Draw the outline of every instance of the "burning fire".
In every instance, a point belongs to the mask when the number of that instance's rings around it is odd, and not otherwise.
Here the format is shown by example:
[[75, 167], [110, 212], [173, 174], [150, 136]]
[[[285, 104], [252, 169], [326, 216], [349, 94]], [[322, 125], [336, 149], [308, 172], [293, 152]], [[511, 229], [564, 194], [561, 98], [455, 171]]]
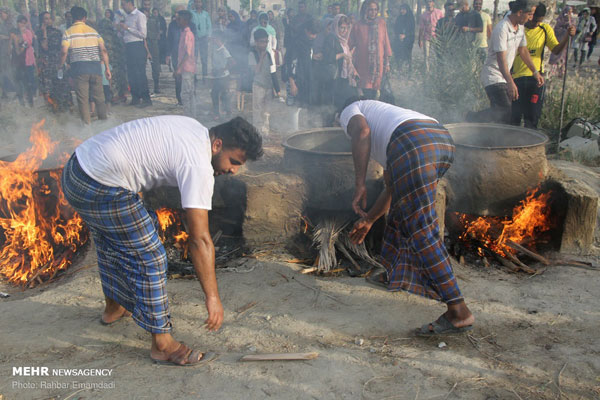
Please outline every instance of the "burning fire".
[[189, 236], [185, 231], [181, 212], [166, 208], [161, 208], [156, 211], [160, 228], [160, 237], [162, 242], [165, 242], [168, 231], [170, 233], [169, 237], [172, 237], [174, 241], [174, 247], [184, 250], [182, 257], [183, 259], [187, 259], [187, 247], [188, 249], [187, 241]]
[[[514, 208], [512, 218], [507, 220], [497, 217], [474, 217], [463, 214], [458, 214], [459, 219], [464, 228], [463, 233], [459, 235], [459, 240], [468, 242], [474, 240], [482, 244], [490, 250], [504, 256], [508, 253], [514, 254], [515, 250], [507, 245], [510, 241], [520, 244], [526, 243], [530, 246], [534, 246], [536, 238], [542, 233], [548, 231], [553, 228], [551, 217], [551, 209], [549, 202], [552, 192], [540, 193], [539, 187], [528, 192], [525, 199]], [[483, 257], [483, 251], [479, 246], [478, 253]]]
[[[30, 139], [32, 146], [18, 156], [14, 162], [0, 161], [0, 275], [12, 283], [31, 287], [36, 284], [53, 278], [57, 272], [66, 269], [71, 263], [72, 258], [78, 248], [87, 242], [88, 232], [81, 218], [72, 209], [64, 197], [60, 183], [62, 170], [58, 167], [54, 169], [40, 171], [44, 160], [56, 151], [57, 143], [51, 140], [47, 131], [43, 130], [44, 119], [32, 127]], [[66, 158], [60, 157], [61, 163]]]

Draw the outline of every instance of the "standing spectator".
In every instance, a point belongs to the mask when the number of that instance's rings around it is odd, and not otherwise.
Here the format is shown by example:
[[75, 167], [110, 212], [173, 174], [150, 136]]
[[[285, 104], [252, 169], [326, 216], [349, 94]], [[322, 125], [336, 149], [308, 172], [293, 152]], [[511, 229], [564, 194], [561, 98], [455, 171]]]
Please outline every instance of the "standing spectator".
[[595, 7], [591, 7], [591, 17], [594, 18], [596, 24], [596, 28], [592, 34], [592, 38], [588, 45], [587, 59], [589, 60], [593, 51], [594, 48], [597, 42], [597, 38], [598, 32], [600, 14], [599, 10], [600, 10], [598, 7], [594, 6]]
[[467, 120], [477, 122], [495, 122], [508, 124], [511, 120], [511, 106], [513, 101], [519, 99], [519, 91], [510, 73], [517, 52], [525, 64], [532, 72], [533, 77], [539, 86], [543, 85], [544, 79], [532, 62], [527, 45], [523, 25], [532, 19], [536, 6], [525, 0], [514, 0], [509, 2], [510, 12], [505, 18], [494, 27], [486, 60], [481, 73], [481, 79], [490, 102], [490, 108], [476, 113], [468, 113]]
[[107, 9], [105, 12], [105, 17], [98, 24], [98, 32], [103, 39], [107, 50], [110, 62], [110, 67], [112, 78], [110, 81], [110, 87], [112, 98], [111, 103], [115, 104], [119, 102], [126, 102], [126, 93], [128, 89], [124, 44], [122, 40], [118, 35], [115, 26], [115, 16], [113, 10]]
[[13, 65], [13, 70], [15, 74], [15, 82], [17, 86], [17, 96], [20, 103], [23, 107], [25, 104], [23, 96], [25, 96], [30, 107], [33, 107], [33, 98], [35, 82], [35, 59], [33, 45], [34, 33], [28, 27], [28, 19], [24, 16], [20, 14], [17, 18], [17, 29], [11, 35], [11, 42], [12, 50], [11, 57]]
[[427, 8], [420, 18], [419, 25], [419, 34], [418, 41], [419, 47], [423, 49], [424, 59], [427, 73], [429, 72], [430, 66], [430, 59], [431, 41], [435, 36], [435, 31], [438, 20], [444, 16], [442, 11], [436, 8], [434, 0], [429, 0], [427, 3]]
[[314, 75], [312, 61], [313, 47], [313, 43], [319, 32], [319, 28], [314, 20], [310, 19], [303, 25], [303, 33], [299, 38], [295, 38], [291, 47], [287, 48], [285, 68], [282, 74], [283, 79], [288, 82], [288, 104], [291, 105], [297, 102], [302, 106], [310, 105], [312, 100], [316, 97], [314, 93]]
[[7, 99], [7, 92], [10, 91], [12, 84], [11, 79], [12, 81], [11, 54], [11, 50], [10, 33], [13, 27], [10, 21], [9, 10], [4, 7], [0, 7], [0, 85], [2, 88], [2, 99]]
[[341, 6], [339, 2], [336, 2], [332, 4], [333, 10], [333, 15], [334, 17], [340, 14], [341, 14]]
[[[444, 35], [448, 37], [452, 37], [456, 34], [455, 13], [455, 3], [452, 1], [447, 1], [444, 5], [444, 17], [440, 18], [437, 23], [435, 29], [436, 37], [440, 38], [439, 37]], [[443, 42], [448, 43], [447, 40]]]
[[[357, 73], [352, 62], [352, 54], [348, 44], [351, 29], [349, 18], [342, 14], [336, 15], [332, 24], [334, 41], [333, 50], [336, 66], [336, 70], [334, 75], [333, 98], [333, 103], [336, 110], [340, 109], [348, 98], [354, 97], [357, 93], [356, 86]], [[324, 59], [332, 59], [327, 50], [324, 53]]]
[[275, 59], [274, 55], [276, 51], [277, 45], [276, 31], [269, 23], [268, 13], [261, 12], [258, 17], [259, 24], [255, 27], [253, 29], [251, 33], [251, 38], [250, 45], [254, 47], [254, 32], [257, 30], [262, 29], [267, 32], [269, 41], [267, 49], [271, 54], [272, 58]]
[[166, 54], [167, 56], [166, 47], [166, 42], [167, 26], [165, 18], [159, 12], [158, 8], [153, 8], [152, 13], [153, 17], [158, 18], [160, 26], [159, 52], [159, 57], [161, 65], [166, 63]]
[[295, 16], [295, 12], [292, 8], [288, 8], [285, 13], [285, 17], [282, 22], [284, 29], [284, 38], [283, 47], [286, 48], [290, 47], [293, 41], [292, 26], [292, 22]]
[[132, 97], [129, 105], [144, 107], [152, 105], [149, 92], [146, 71], [146, 65], [147, 55], [144, 43], [147, 33], [147, 20], [145, 15], [135, 7], [134, 0], [121, 0], [121, 6], [125, 12], [125, 19], [119, 23], [118, 29], [123, 35], [123, 40], [125, 44], [127, 75]]
[[304, 0], [300, 0], [298, 3], [298, 12], [291, 21], [291, 34], [294, 41], [298, 38], [302, 38], [304, 33], [304, 26], [308, 21], [312, 19], [311, 15], [307, 12], [306, 1]]
[[394, 25], [394, 33], [396, 36], [396, 47], [394, 50], [394, 54], [399, 68], [406, 64], [409, 71], [411, 70], [412, 58], [412, 53], [415, 37], [415, 19], [411, 9], [407, 4], [404, 3], [400, 5], [399, 14]]
[[[566, 37], [568, 37], [568, 31], [571, 26], [575, 25], [576, 21], [575, 17], [573, 15], [573, 8], [567, 5], [563, 9], [556, 22], [554, 27], [554, 31], [557, 38], [560, 41]], [[551, 53], [549, 61], [550, 69], [548, 76], [562, 76], [566, 67], [566, 53], [567, 49], [565, 48], [558, 54]]]
[[336, 45], [337, 39], [333, 31], [333, 18], [327, 18], [322, 21], [322, 29], [313, 44], [313, 65], [315, 76], [315, 82], [316, 88], [314, 92], [316, 95], [315, 104], [322, 105], [329, 105], [333, 104], [333, 88], [335, 80], [335, 75], [337, 70], [336, 51]]
[[269, 131], [268, 119], [266, 115], [266, 110], [269, 102], [273, 97], [274, 92], [279, 96], [280, 89], [278, 80], [276, 74], [276, 66], [271, 54], [267, 50], [269, 38], [265, 30], [259, 29], [254, 32], [254, 45], [248, 56], [248, 64], [253, 73], [252, 97], [253, 113], [253, 125], [264, 135], [268, 135]]
[[247, 58], [248, 48], [243, 44], [244, 36], [244, 25], [237, 11], [229, 10], [228, 15], [229, 22], [225, 32], [225, 44], [233, 58], [234, 62], [232, 73], [239, 74], [247, 68]]
[[101, 58], [106, 69], [105, 73], [106, 79], [111, 80], [108, 54], [101, 36], [92, 28], [86, 24], [87, 13], [83, 8], [75, 6], [70, 9], [74, 22], [72, 26], [66, 30], [63, 36], [61, 57], [59, 69], [63, 67], [69, 55], [70, 75], [75, 81], [76, 95], [81, 118], [85, 124], [91, 124], [90, 105], [90, 99], [96, 104], [98, 119], [106, 119], [107, 115], [102, 80]]
[[252, 10], [249, 15], [249, 19], [245, 22], [245, 27], [244, 44], [248, 47], [253, 39], [251, 35], [255, 27], [258, 26], [258, 13], [256, 10]]
[[70, 11], [66, 11], [64, 15], [64, 23], [60, 25], [58, 29], [64, 34], [65, 31], [69, 28], [70, 28], [73, 23], [73, 21], [72, 16]]
[[586, 47], [592, 40], [592, 34], [596, 31], [597, 27], [595, 19], [591, 15], [590, 8], [586, 7], [581, 12], [577, 24], [576, 35], [573, 40], [574, 58], [574, 67], [577, 67], [578, 56], [580, 53], [579, 62], [580, 66], [586, 59]]
[[145, 14], [148, 13], [147, 18], [147, 30], [146, 41], [148, 49], [150, 53], [150, 60], [152, 73], [152, 77], [154, 85], [154, 93], [156, 94], [160, 93], [159, 87], [160, 71], [161, 67], [160, 58], [160, 44], [161, 30], [160, 19], [154, 13], [150, 14], [150, 10], [145, 9]]
[[212, 31], [211, 19], [209, 13], [203, 10], [203, 0], [189, 0], [188, 5], [188, 9], [191, 13], [192, 17], [192, 22], [196, 27], [195, 37], [196, 54], [201, 58], [202, 72], [202, 80], [204, 84], [208, 71], [207, 67], [208, 59], [208, 41]]
[[221, 114], [220, 105], [221, 104], [226, 115], [231, 114], [231, 102], [229, 94], [229, 67], [232, 63], [232, 58], [224, 43], [223, 32], [215, 32], [212, 37], [213, 44], [212, 49], [212, 85], [211, 96], [213, 108], [213, 115], [215, 120], [219, 119]]
[[380, 88], [383, 75], [388, 73], [390, 69], [390, 61], [392, 54], [390, 43], [387, 32], [386, 24], [383, 18], [378, 17], [379, 10], [379, 6], [376, 0], [366, 0], [361, 7], [361, 17], [359, 22], [352, 27], [349, 43], [350, 48], [354, 49], [353, 58], [353, 62], [359, 76], [359, 86], [367, 98], [374, 99], [378, 97], [377, 93]]
[[39, 13], [36, 7], [35, 8], [35, 3], [31, 2], [30, 5], [29, 20], [31, 27], [32, 32], [37, 32], [39, 28], [40, 24], [40, 18]]
[[192, 18], [192, 13], [186, 10], [178, 11], [177, 21], [181, 30], [180, 39], [178, 49], [178, 59], [175, 74], [180, 76], [182, 88], [181, 89], [181, 97], [184, 109], [184, 115], [195, 119], [196, 111], [195, 76], [196, 72], [195, 38], [197, 36], [191, 31], [190, 26]]
[[459, 8], [460, 12], [455, 16], [455, 25], [462, 34], [465, 41], [468, 45], [473, 45], [477, 33], [483, 33], [483, 22], [480, 14], [476, 11], [470, 9], [468, 0], [458, 0]]
[[[520, 126], [522, 117], [526, 128], [537, 129], [538, 122], [542, 111], [545, 89], [544, 85], [539, 86], [536, 79], [532, 76], [532, 72], [523, 61], [520, 55], [517, 55], [512, 68], [512, 75], [520, 97], [512, 102], [512, 124]], [[530, 56], [535, 68], [543, 75], [544, 50], [546, 46], [555, 54], [559, 54], [565, 48], [570, 36], [575, 36], [575, 27], [569, 27], [569, 35], [558, 41], [552, 28], [543, 21], [546, 15], [546, 6], [542, 3], [538, 3], [532, 20], [525, 23], [525, 35]]]
[[473, 0], [473, 9], [478, 12], [482, 20], [483, 28], [481, 32], [476, 33], [475, 38], [474, 45], [477, 49], [482, 63], [484, 62], [487, 54], [488, 40], [490, 38], [492, 31], [492, 22], [491, 18], [489, 14], [482, 10], [482, 6], [483, 0]]
[[60, 64], [60, 59], [62, 39], [63, 34], [57, 29], [52, 26], [53, 22], [49, 12], [42, 12], [40, 15], [40, 28], [37, 33], [37, 38], [39, 42], [39, 50], [37, 59], [37, 63], [39, 74], [39, 89], [46, 102], [52, 106], [53, 110], [61, 112], [68, 110], [72, 103], [72, 98], [70, 88], [66, 79], [58, 79], [58, 68]]
[[332, 4], [328, 4], [326, 9], [327, 11], [323, 16], [321, 20], [324, 21], [327, 19], [333, 19], [335, 16], [335, 14], [333, 14], [333, 6]]
[[182, 83], [180, 74], [176, 74], [178, 61], [178, 52], [181, 33], [181, 29], [178, 22], [178, 13], [183, 10], [183, 8], [179, 8], [169, 24], [167, 34], [167, 57], [166, 62], [172, 66], [173, 74], [175, 81], [175, 92], [178, 105], [183, 105], [181, 94], [181, 87]]
[[217, 13], [215, 25], [215, 31], [223, 32], [226, 30], [228, 22], [228, 18], [226, 9], [224, 7], [220, 7], [217, 9]]

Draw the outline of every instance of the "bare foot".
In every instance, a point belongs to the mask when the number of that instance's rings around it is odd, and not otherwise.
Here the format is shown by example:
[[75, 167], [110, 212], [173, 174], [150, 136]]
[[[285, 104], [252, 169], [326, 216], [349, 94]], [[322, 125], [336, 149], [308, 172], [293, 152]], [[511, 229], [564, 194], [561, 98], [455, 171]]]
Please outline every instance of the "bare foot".
[[448, 309], [445, 314], [446, 319], [451, 322], [454, 327], [459, 328], [470, 326], [474, 324], [475, 320], [473, 315], [466, 305], [467, 304], [463, 302], [458, 304], [452, 305], [448, 305]]
[[131, 316], [131, 313], [124, 308], [115, 301], [107, 298], [106, 303], [105, 309], [102, 316], [102, 321], [107, 324], [110, 324], [120, 319], [120, 318], [127, 317]]

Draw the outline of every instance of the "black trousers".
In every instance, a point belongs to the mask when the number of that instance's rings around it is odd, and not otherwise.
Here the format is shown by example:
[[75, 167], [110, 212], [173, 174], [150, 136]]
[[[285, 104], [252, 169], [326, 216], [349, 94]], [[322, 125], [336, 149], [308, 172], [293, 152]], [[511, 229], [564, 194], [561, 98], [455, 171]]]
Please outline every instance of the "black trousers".
[[535, 78], [527, 76], [528, 77], [521, 77], [514, 80], [518, 90], [519, 96], [517, 100], [512, 102], [511, 113], [511, 124], [516, 125], [520, 125], [523, 117], [525, 127], [529, 128], [536, 129], [541, 115], [544, 98], [545, 86], [539, 87]]
[[127, 75], [131, 91], [132, 101], [136, 101], [141, 99], [146, 100], [150, 100], [147, 77], [146, 76], [146, 63], [147, 57], [145, 48], [142, 41], [138, 41], [134, 42], [126, 43], [126, 59]]
[[509, 124], [511, 120], [511, 111], [512, 103], [509, 98], [506, 83], [500, 83], [491, 85], [485, 87], [485, 91], [490, 102], [490, 108], [477, 112], [468, 112], [466, 119], [470, 122], [489, 122]]

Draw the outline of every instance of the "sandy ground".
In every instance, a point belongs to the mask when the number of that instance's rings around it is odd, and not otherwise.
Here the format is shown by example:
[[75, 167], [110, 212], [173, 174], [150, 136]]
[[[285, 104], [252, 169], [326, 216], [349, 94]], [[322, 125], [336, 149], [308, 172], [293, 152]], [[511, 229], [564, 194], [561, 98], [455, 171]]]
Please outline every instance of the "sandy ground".
[[[23, 292], [0, 282], [0, 290], [12, 294], [0, 302], [0, 399], [317, 399], [600, 399], [600, 342], [598, 332], [600, 317], [600, 276], [598, 272], [554, 265], [535, 277], [511, 274], [500, 269], [454, 265], [462, 289], [478, 323], [470, 335], [439, 338], [416, 338], [413, 329], [434, 319], [445, 310], [440, 304], [404, 293], [389, 293], [367, 284], [363, 279], [343, 276], [328, 278], [300, 275], [299, 266], [281, 261], [293, 257], [273, 248], [268, 258], [246, 259], [237, 271], [220, 267], [217, 274], [226, 315], [221, 331], [209, 334], [202, 326], [206, 315], [201, 288], [196, 280], [169, 280], [168, 287], [175, 336], [193, 347], [219, 352], [221, 358], [205, 366], [186, 368], [154, 365], [149, 358], [150, 336], [130, 319], [108, 327], [99, 324], [103, 301], [93, 245], [59, 282]], [[115, 123], [147, 115], [182, 112], [172, 101], [172, 97], [154, 98], [155, 106], [142, 110], [116, 106], [109, 121], [82, 128], [74, 117], [50, 118], [47, 124], [54, 137], [78, 136], [84, 138]], [[52, 369], [110, 369], [110, 377], [13, 376], [13, 368], [22, 366], [45, 367]], [[316, 360], [291, 362], [238, 362], [241, 355], [272, 352], [319, 352]], [[20, 114], [18, 127], [3, 138], [4, 148], [22, 148], [28, 125], [45, 114], [40, 107], [24, 115]], [[573, 172], [600, 192], [600, 178], [596, 170], [573, 167]], [[200, 90], [203, 104], [210, 102], [206, 88]], [[198, 118], [209, 125], [207, 114]], [[90, 387], [94, 383], [106, 388]]]

